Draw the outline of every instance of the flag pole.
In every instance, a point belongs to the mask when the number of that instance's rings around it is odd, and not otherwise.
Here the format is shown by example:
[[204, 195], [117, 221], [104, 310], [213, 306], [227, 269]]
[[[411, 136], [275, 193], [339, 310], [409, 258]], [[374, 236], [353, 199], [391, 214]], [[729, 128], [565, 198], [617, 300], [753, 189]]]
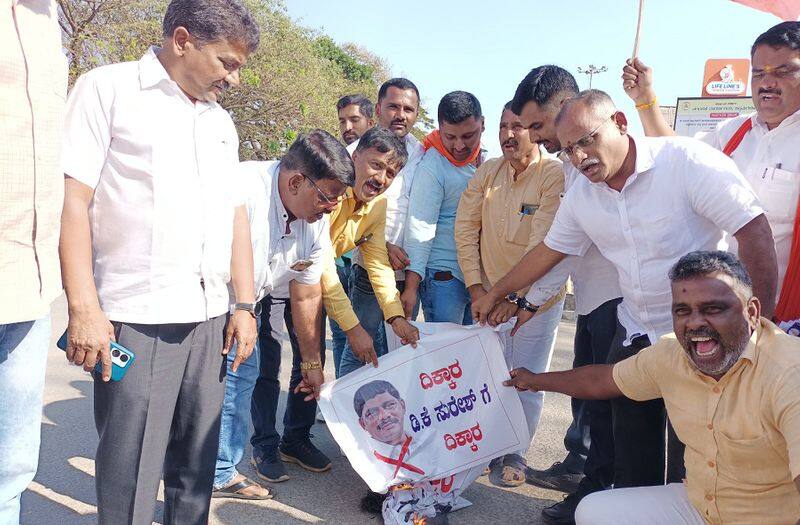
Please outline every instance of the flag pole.
[[644, 4], [644, 0], [639, 0], [638, 22], [637, 23], [636, 33], [633, 51], [632, 59], [636, 59], [638, 56], [639, 47], [641, 31], [643, 18]]

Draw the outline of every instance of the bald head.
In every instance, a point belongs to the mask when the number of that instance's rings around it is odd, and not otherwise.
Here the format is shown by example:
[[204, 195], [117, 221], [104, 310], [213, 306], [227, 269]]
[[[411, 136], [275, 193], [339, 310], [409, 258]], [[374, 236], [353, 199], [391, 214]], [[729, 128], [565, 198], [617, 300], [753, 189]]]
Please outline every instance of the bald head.
[[560, 143], [572, 164], [584, 174], [593, 183], [607, 182], [613, 189], [618, 181], [624, 183], [626, 176], [617, 177], [629, 152], [629, 137], [627, 137], [627, 121], [623, 113], [617, 110], [612, 100], [605, 92], [598, 90], [587, 90], [564, 102], [555, 120], [556, 133]]
[[599, 122], [602, 119], [609, 117], [617, 112], [616, 106], [608, 94], [601, 90], [589, 89], [581, 92], [577, 95], [564, 101], [558, 114], [555, 120], [556, 127], [560, 124], [562, 120], [574, 112], [580, 113]]

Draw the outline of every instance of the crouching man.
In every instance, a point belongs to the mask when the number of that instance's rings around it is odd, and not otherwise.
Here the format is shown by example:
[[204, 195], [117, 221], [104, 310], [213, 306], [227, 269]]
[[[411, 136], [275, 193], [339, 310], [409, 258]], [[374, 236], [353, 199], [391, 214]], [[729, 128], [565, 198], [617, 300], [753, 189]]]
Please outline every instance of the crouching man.
[[525, 369], [514, 369], [507, 384], [521, 390], [554, 391], [585, 399], [607, 399], [623, 396], [639, 401], [663, 398], [670, 419], [680, 440], [685, 443], [686, 481], [662, 486], [628, 488], [594, 493], [583, 500], [576, 511], [577, 524], [661, 524], [746, 523], [778, 524], [797, 523], [800, 511], [800, 343], [761, 315], [760, 300], [753, 296], [750, 275], [733, 255], [723, 252], [696, 251], [681, 258], [670, 271], [674, 333], [662, 337], [658, 343], [615, 365], [591, 365], [563, 372], [534, 374]]

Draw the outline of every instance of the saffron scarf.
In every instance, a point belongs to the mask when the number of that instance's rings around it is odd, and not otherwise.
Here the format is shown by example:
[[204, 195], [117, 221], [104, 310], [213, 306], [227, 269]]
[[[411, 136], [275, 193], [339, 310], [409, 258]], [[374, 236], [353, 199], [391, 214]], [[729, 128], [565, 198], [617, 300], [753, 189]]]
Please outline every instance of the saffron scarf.
[[428, 134], [424, 139], [423, 146], [426, 151], [432, 147], [433, 147], [453, 165], [457, 167], [463, 167], [476, 162], [480, 153], [480, 144], [465, 161], [457, 161], [445, 147], [442, 141], [439, 130], [437, 129]]

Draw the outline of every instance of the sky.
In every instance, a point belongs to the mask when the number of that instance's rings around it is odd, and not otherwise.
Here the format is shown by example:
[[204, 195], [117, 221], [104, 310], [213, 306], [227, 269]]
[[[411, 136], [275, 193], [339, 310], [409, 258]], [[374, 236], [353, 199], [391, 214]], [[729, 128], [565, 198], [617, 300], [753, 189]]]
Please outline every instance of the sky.
[[[541, 64], [556, 64], [574, 73], [581, 89], [589, 88], [587, 75], [577, 73], [577, 67], [606, 66], [609, 71], [594, 76], [592, 87], [607, 91], [629, 119], [633, 133], [642, 132], [633, 103], [623, 91], [620, 76], [624, 61], [632, 55], [639, 0], [567, 0], [555, 1], [527, 0], [404, 0], [397, 2], [350, 0], [285, 0], [289, 15], [303, 25], [323, 31], [339, 43], [356, 42], [386, 60], [393, 76], [406, 76], [420, 88], [422, 103], [433, 117], [441, 96], [456, 89], [474, 93], [482, 104], [487, 126], [482, 141], [492, 156], [499, 156], [498, 126], [503, 104], [512, 98], [517, 85], [529, 70]], [[700, 97], [705, 61], [709, 58], [748, 58], [751, 44], [759, 34], [781, 21], [776, 17], [727, 0], [650, 0], [646, 2], [638, 57], [654, 69], [655, 85], [660, 105], [674, 105], [677, 97]]]

